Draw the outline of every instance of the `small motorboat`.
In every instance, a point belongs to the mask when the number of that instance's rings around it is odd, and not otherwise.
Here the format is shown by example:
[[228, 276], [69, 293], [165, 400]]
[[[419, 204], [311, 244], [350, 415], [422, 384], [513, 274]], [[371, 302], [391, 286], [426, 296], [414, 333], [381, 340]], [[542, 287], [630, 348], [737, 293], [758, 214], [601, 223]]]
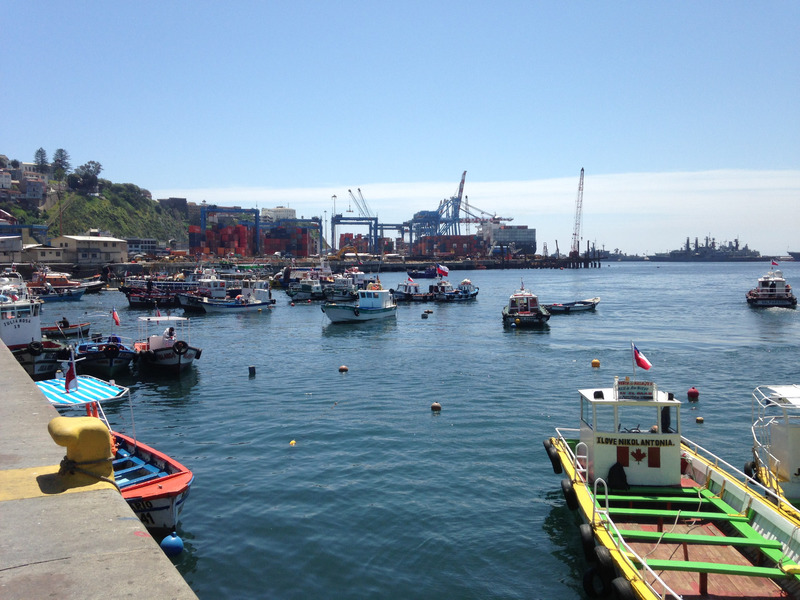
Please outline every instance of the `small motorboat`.
[[175, 530], [184, 502], [188, 496], [193, 479], [192, 472], [176, 460], [128, 435], [112, 430], [102, 409], [101, 402], [126, 398], [130, 401], [130, 389], [87, 375], [78, 375], [75, 380], [75, 386], [66, 391], [66, 377], [37, 382], [38, 387], [49, 401], [60, 409], [85, 406], [87, 416], [100, 418], [109, 429], [111, 449], [114, 453], [112, 463], [114, 481], [122, 496], [145, 526], [153, 532], [168, 533]]
[[649, 381], [615, 378], [613, 387], [580, 389], [574, 428], [556, 427], [556, 435], [543, 441], [554, 472], [565, 474], [560, 485], [568, 508], [579, 515], [581, 544], [588, 566], [582, 581], [587, 596], [641, 599], [795, 597], [800, 583], [800, 535], [800, 511], [787, 504], [777, 505], [769, 489], [682, 435], [680, 419], [681, 402]]
[[129, 369], [131, 363], [137, 355], [132, 344], [124, 342], [119, 336], [112, 335], [105, 339], [97, 339], [90, 342], [80, 343], [75, 347], [75, 357], [79, 371], [91, 372], [111, 377], [122, 371]]
[[175, 293], [155, 290], [150, 292], [131, 292], [126, 295], [130, 307], [135, 309], [167, 308], [178, 307], [180, 304]]
[[463, 279], [457, 287], [453, 287], [449, 282], [445, 281], [440, 282], [439, 286], [430, 286], [438, 288], [434, 295], [434, 300], [438, 302], [456, 302], [476, 299], [480, 288], [473, 285], [470, 279]]
[[255, 312], [268, 308], [273, 308], [275, 304], [275, 300], [259, 300], [253, 295], [237, 295], [237, 298], [219, 299], [215, 299], [204, 297], [199, 299], [193, 307], [201, 309], [207, 313]]
[[390, 292], [396, 302], [425, 302], [434, 300], [434, 294], [431, 292], [423, 292], [418, 282], [414, 281], [409, 278], [409, 280], [399, 283], [395, 289], [390, 289]]
[[107, 288], [107, 283], [103, 280], [99, 274], [92, 277], [82, 279], [81, 282], [82, 285], [85, 289], [85, 293], [89, 294], [98, 293], [102, 291]]
[[758, 279], [757, 286], [746, 293], [746, 300], [749, 305], [755, 307], [776, 307], [793, 308], [797, 306], [797, 298], [793, 293], [789, 284], [787, 284], [781, 270], [771, 270]]
[[577, 312], [594, 311], [600, 300], [599, 296], [594, 298], [564, 303], [544, 304], [543, 306], [552, 314], [567, 314]]
[[42, 336], [52, 339], [56, 338], [79, 337], [88, 337], [90, 329], [90, 322], [72, 324], [63, 319], [58, 321], [52, 326], [41, 326], [41, 332]]
[[57, 272], [52, 271], [48, 268], [44, 268], [34, 273], [32, 279], [27, 285], [30, 294], [34, 295], [46, 302], [67, 301], [74, 301], [81, 300], [86, 288], [78, 281], [71, 280], [69, 273]]
[[529, 328], [540, 327], [546, 324], [550, 317], [550, 313], [538, 302], [538, 297], [529, 290], [525, 289], [522, 283], [521, 288], [513, 293], [510, 297], [507, 305], [503, 307], [502, 312], [503, 326], [521, 328]]
[[340, 304], [327, 302], [322, 306], [322, 310], [333, 323], [350, 323], [384, 319], [396, 316], [397, 306], [390, 291], [382, 288], [381, 283], [372, 283], [367, 286], [367, 290], [358, 290], [358, 301], [354, 304]]
[[[201, 357], [202, 349], [192, 346], [190, 339], [190, 321], [187, 317], [170, 316], [153, 316], [139, 317], [138, 321], [139, 331], [138, 337], [134, 345], [139, 368], [145, 368], [154, 367], [179, 371], [188, 367], [197, 359]], [[155, 328], [166, 327], [163, 334], [151, 333]]]

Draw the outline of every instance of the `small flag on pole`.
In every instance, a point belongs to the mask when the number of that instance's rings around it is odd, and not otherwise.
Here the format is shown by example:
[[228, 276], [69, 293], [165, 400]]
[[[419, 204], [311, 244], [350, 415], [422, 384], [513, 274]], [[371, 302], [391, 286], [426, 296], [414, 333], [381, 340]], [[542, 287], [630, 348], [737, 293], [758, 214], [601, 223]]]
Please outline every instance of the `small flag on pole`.
[[632, 344], [634, 359], [637, 365], [644, 370], [648, 370], [652, 367], [652, 363], [646, 358], [644, 354], [640, 352], [636, 346]]
[[157, 306], [156, 308], [156, 315], [157, 317], [161, 317], [160, 309]]
[[414, 283], [414, 280], [410, 277], [408, 277], [408, 282], [413, 283]]
[[71, 348], [70, 355], [70, 359], [69, 366], [65, 378], [65, 389], [66, 393], [78, 390], [78, 381], [75, 366], [74, 352]]
[[114, 321], [117, 326], [120, 326], [120, 321], [119, 317], [115, 308], [112, 308], [112, 317]]
[[443, 265], [439, 264], [436, 265], [437, 273], [438, 275], [443, 276], [447, 276], [449, 273], [449, 268]]
[[771, 262], [772, 267], [773, 266], [779, 266], [779, 263], [777, 261], [773, 260]]

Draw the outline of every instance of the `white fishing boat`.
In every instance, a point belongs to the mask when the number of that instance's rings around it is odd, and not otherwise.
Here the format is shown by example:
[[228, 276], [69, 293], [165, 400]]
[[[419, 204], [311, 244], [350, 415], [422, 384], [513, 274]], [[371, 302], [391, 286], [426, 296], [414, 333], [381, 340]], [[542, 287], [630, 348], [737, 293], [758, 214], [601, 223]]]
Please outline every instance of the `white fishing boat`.
[[776, 269], [772, 269], [763, 276], [758, 279], [757, 286], [746, 293], [746, 299], [749, 305], [756, 307], [775, 307], [794, 308], [797, 304], [797, 299], [783, 275], [782, 271]]
[[435, 300], [433, 292], [423, 292], [419, 283], [409, 278], [407, 281], [399, 283], [395, 289], [389, 289], [396, 302], [423, 302]]
[[208, 298], [202, 298], [195, 304], [195, 308], [201, 309], [207, 313], [255, 312], [274, 307], [276, 300], [258, 300], [253, 294], [248, 294], [247, 296], [239, 295], [235, 298], [228, 298], [223, 300]]
[[520, 289], [515, 291], [510, 297], [507, 305], [502, 308], [502, 317], [504, 326], [520, 328], [525, 328], [540, 327], [547, 323], [550, 317], [550, 313], [539, 303], [538, 297], [529, 290], [525, 289], [523, 283]]
[[24, 280], [12, 271], [6, 271], [0, 279], [0, 341], [4, 342], [9, 349], [28, 374], [35, 380], [52, 377], [59, 368], [59, 358], [63, 358], [68, 352], [62, 344], [43, 338], [41, 328], [41, 313], [43, 301], [28, 294]]
[[358, 298], [355, 304], [324, 303], [321, 309], [333, 323], [360, 322], [396, 317], [397, 305], [389, 290], [383, 289], [379, 283], [368, 284], [367, 290], [358, 290]]
[[[190, 366], [194, 360], [199, 359], [202, 353], [202, 349], [192, 346], [191, 341], [190, 321], [187, 317], [171, 316], [153, 316], [139, 317], [138, 322], [139, 334], [134, 346], [137, 356], [137, 363], [140, 368], [154, 367], [173, 370], [181, 370]], [[156, 333], [161, 327], [165, 328], [163, 333]]]
[[[164, 453], [145, 444], [134, 437], [112, 430], [103, 411], [101, 402], [127, 398], [130, 403], [130, 392], [128, 388], [86, 375], [78, 375], [67, 391], [67, 378], [59, 378], [37, 382], [39, 388], [47, 399], [58, 408], [64, 410], [70, 407], [86, 407], [86, 415], [101, 419], [110, 432], [109, 444], [114, 454], [111, 460], [107, 454], [101, 458], [111, 462], [114, 483], [126, 501], [145, 526], [152, 531], [162, 533], [174, 531], [193, 479], [193, 474], [189, 469]], [[61, 467], [70, 468], [66, 458]], [[68, 429], [70, 423], [58, 428]], [[87, 473], [85, 466], [81, 473]]]
[[745, 464], [744, 472], [758, 481], [771, 491], [773, 497], [800, 507], [800, 384], [788, 385], [763, 385], [756, 388], [752, 395], [752, 410], [753, 460]]
[[318, 279], [306, 278], [299, 281], [290, 283], [286, 293], [293, 301], [324, 300], [325, 296], [322, 284]]
[[556, 435], [543, 443], [555, 473], [564, 473], [561, 486], [568, 507], [576, 512], [582, 522], [579, 529], [584, 554], [589, 565], [582, 583], [587, 595], [627, 599], [742, 598], [798, 597], [800, 590], [800, 513], [791, 506], [776, 507], [769, 490], [709, 451], [681, 435], [680, 401], [651, 382], [615, 378], [613, 387], [581, 389], [575, 413], [579, 428], [556, 427]]

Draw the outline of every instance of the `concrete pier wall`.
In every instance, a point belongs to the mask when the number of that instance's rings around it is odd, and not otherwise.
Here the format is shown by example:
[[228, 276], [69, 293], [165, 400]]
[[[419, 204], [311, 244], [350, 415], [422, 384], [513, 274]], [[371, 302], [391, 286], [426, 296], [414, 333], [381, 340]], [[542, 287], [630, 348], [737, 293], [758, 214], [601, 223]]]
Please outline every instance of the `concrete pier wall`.
[[102, 483], [63, 491], [56, 473], [65, 450], [53, 442], [47, 430], [48, 422], [58, 415], [4, 344], [0, 341], [0, 599], [9, 600], [52, 597], [62, 599], [156, 598], [195, 599], [194, 593], [118, 492], [108, 484]]

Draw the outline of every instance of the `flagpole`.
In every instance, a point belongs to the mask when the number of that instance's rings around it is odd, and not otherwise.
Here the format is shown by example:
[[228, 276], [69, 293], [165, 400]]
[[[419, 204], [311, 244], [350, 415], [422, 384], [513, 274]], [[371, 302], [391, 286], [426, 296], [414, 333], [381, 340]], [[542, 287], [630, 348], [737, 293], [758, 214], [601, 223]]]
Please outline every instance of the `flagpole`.
[[633, 373], [633, 378], [635, 381], [636, 377], [636, 363], [634, 349], [634, 344], [631, 340], [631, 354]]

